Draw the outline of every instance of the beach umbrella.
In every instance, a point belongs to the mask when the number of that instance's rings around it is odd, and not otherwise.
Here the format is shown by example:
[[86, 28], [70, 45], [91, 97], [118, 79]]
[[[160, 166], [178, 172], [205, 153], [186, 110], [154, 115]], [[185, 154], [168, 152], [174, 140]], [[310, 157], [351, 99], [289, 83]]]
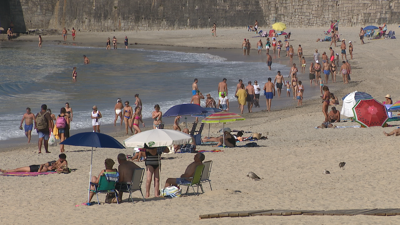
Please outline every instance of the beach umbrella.
[[[165, 117], [170, 117], [183, 116], [195, 114], [199, 114], [203, 113], [204, 110], [205, 109], [200, 106], [195, 104], [179, 104], [181, 105], [176, 105], [167, 110], [164, 114]], [[187, 128], [187, 119], [185, 116], [185, 122]]]
[[391, 107], [387, 110], [389, 111], [400, 111], [400, 101], [398, 101], [396, 102], [390, 106]]
[[353, 111], [355, 116], [355, 120], [363, 126], [367, 127], [376, 126], [382, 126], [387, 122], [388, 118], [386, 107], [382, 104], [374, 99], [369, 99], [365, 100], [359, 100], [353, 108]]
[[59, 144], [77, 146], [81, 146], [92, 147], [91, 152], [90, 170], [89, 177], [88, 199], [88, 205], [89, 203], [90, 187], [90, 183], [92, 175], [92, 167], [93, 153], [93, 149], [94, 147], [99, 148], [112, 148], [123, 149], [125, 148], [122, 144], [112, 137], [108, 135], [100, 133], [94, 132], [82, 132], [84, 133], [79, 133], [72, 136]]
[[282, 31], [286, 29], [286, 25], [285, 24], [281, 22], [278, 22], [272, 25], [272, 27], [273, 29], [278, 31]]
[[378, 29], [378, 27], [371, 25], [364, 27], [363, 30], [371, 30]]
[[[223, 111], [222, 110], [218, 108], [211, 108], [207, 107], [202, 109], [204, 109], [204, 112], [200, 114], [192, 114], [192, 117], [207, 117], [214, 113], [219, 112]], [[209, 127], [208, 138], [210, 135], [210, 125], [209, 123]]]
[[[224, 124], [227, 122], [242, 121], [246, 119], [242, 117], [235, 113], [227, 112], [218, 112], [213, 114], [212, 114], [207, 117], [203, 120], [202, 119], [202, 123], [223, 123], [223, 127], [222, 130], [224, 131]], [[225, 147], [224, 133], [223, 131], [223, 147]]]
[[181, 145], [188, 144], [192, 142], [192, 137], [185, 133], [178, 131], [166, 129], [153, 129], [151, 130], [145, 131], [134, 135], [124, 140], [123, 144], [127, 147], [134, 147], [143, 148], [145, 144], [150, 147], [162, 147], [167, 146], [167, 147], [175, 145]]
[[365, 99], [372, 99], [374, 98], [370, 95], [368, 93], [355, 91], [348, 94], [342, 98], [343, 102], [343, 105], [341, 110], [341, 114], [347, 117], [354, 117], [353, 108], [357, 102], [357, 101]]

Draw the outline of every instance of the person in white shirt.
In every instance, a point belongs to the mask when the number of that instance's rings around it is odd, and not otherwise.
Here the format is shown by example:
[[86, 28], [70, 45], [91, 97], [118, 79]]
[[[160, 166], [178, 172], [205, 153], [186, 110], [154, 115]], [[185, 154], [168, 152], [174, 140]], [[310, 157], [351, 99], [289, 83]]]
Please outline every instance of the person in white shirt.
[[221, 98], [220, 96], [217, 108], [221, 108], [224, 111], [229, 111], [229, 101], [228, 97], [226, 97], [224, 93], [221, 93]]
[[259, 85], [256, 79], [254, 82], [253, 88], [254, 87], [255, 98], [254, 103], [254, 107], [260, 107], [259, 103], [260, 91], [261, 90]]

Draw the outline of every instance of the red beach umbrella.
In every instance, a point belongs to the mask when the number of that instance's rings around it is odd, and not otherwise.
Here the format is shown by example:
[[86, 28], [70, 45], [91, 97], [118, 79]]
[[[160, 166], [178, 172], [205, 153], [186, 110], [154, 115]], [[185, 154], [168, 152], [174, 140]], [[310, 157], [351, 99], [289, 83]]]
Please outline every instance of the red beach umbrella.
[[386, 122], [388, 119], [387, 111], [385, 106], [379, 102], [374, 99], [369, 99], [365, 100], [359, 100], [353, 108], [353, 111], [357, 122], [366, 127], [377, 126], [383, 126]]

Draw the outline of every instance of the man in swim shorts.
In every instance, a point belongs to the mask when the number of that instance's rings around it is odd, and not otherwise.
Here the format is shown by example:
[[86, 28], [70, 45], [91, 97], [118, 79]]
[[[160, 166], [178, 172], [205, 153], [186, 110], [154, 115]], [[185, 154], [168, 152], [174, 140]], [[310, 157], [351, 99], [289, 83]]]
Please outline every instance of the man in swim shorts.
[[33, 127], [33, 123], [35, 120], [35, 124], [36, 123], [34, 114], [32, 113], [30, 108], [28, 107], [26, 108], [26, 112], [23, 116], [20, 124], [20, 128], [22, 131], [22, 124], [25, 120], [24, 131], [25, 129], [25, 134], [28, 139], [28, 143], [30, 143], [31, 138], [31, 134]]
[[200, 106], [200, 103], [201, 99], [204, 99], [204, 95], [203, 97], [202, 93], [198, 92], [196, 92], [196, 95], [192, 96], [192, 98], [190, 104], [195, 104], [199, 106]]
[[199, 91], [198, 88], [198, 84], [197, 86], [198, 80], [199, 79], [195, 78], [193, 83], [192, 86], [192, 96], [193, 96]]
[[328, 84], [328, 80], [330, 72], [330, 68], [331, 64], [329, 63], [327, 62], [329, 61], [325, 61], [323, 65], [323, 69], [325, 76], [325, 84]]
[[124, 107], [122, 103], [122, 101], [119, 97], [117, 100], [117, 102], [114, 109], [115, 111], [114, 127], [115, 125], [116, 127], [116, 122], [118, 118], [119, 116], [120, 118], [121, 127], [122, 125], [123, 120], [122, 117], [122, 110]]
[[246, 55], [247, 47], [247, 43], [245, 38], [243, 42], [242, 41], [243, 55]]
[[197, 153], [194, 157], [194, 162], [190, 163], [183, 174], [179, 177], [181, 178], [169, 178], [166, 180], [165, 187], [166, 188], [170, 186], [177, 186], [181, 184], [190, 184], [191, 182], [191, 180], [196, 170], [196, 167], [200, 165], [201, 165], [205, 158], [205, 155], [201, 153]]
[[285, 83], [284, 78], [283, 76], [282, 76], [280, 71], [278, 71], [276, 76], [274, 80], [274, 86], [276, 83], [276, 85], [278, 92], [278, 97], [280, 97], [282, 88], [283, 86], [284, 81]]
[[68, 167], [68, 164], [66, 160], [66, 155], [63, 153], [59, 155], [59, 159], [56, 161], [52, 161], [39, 165], [32, 165], [24, 167], [22, 167], [10, 170], [0, 170], [0, 172], [4, 173], [19, 172], [41, 172], [54, 171], [52, 170], [58, 171], [62, 171], [62, 168], [60, 167]]
[[264, 86], [264, 95], [266, 96], [266, 100], [267, 110], [270, 111], [271, 109], [271, 102], [273, 98], [274, 95], [275, 97], [275, 91], [274, 84], [270, 81], [273, 79], [269, 78], [268, 77], [268, 81]]
[[228, 94], [227, 87], [227, 83], [226, 85], [227, 79], [225, 78], [223, 78], [223, 82], [222, 80], [218, 85], [218, 93], [220, 98], [221, 96], [221, 95], [223, 92], [226, 97]]
[[248, 104], [248, 110], [250, 114], [252, 111], [253, 103], [255, 99], [255, 93], [254, 88], [251, 81], [248, 81], [248, 85], [246, 86], [247, 98], [246, 100]]
[[271, 70], [272, 60], [271, 54], [270, 56], [268, 52], [266, 53], [267, 57], [267, 64], [269, 68], [269, 70]]
[[346, 52], [346, 48], [345, 39], [342, 40], [341, 49], [341, 53], [342, 59], [343, 61], [343, 57], [347, 60]]

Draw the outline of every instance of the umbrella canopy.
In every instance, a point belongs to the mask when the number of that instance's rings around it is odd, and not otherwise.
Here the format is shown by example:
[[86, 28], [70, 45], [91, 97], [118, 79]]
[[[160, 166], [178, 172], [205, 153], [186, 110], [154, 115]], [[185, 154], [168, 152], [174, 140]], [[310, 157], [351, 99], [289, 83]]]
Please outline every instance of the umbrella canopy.
[[370, 99], [374, 98], [370, 95], [368, 93], [355, 91], [355, 92], [350, 93], [345, 96], [342, 98], [343, 102], [343, 105], [341, 110], [341, 114], [347, 117], [354, 117], [353, 108], [357, 102], [357, 101], [365, 99]]
[[278, 22], [272, 25], [272, 27], [273, 29], [278, 31], [282, 31], [286, 29], [286, 25], [285, 24], [281, 22]]
[[363, 30], [371, 30], [378, 29], [378, 27], [371, 25], [364, 27]]
[[165, 112], [163, 116], [168, 117], [173, 117], [178, 116], [195, 114], [199, 114], [203, 113], [204, 109], [198, 105], [194, 104], [179, 104], [181, 105], [176, 105], [172, 107]]
[[388, 111], [399, 111], [400, 109], [400, 101], [398, 101], [396, 102], [390, 106], [390, 107]]
[[369, 99], [367, 100], [362, 100], [358, 101], [356, 105], [353, 107], [353, 111], [355, 116], [356, 122], [357, 122], [366, 127], [377, 126], [382, 126], [387, 122], [388, 118], [387, 112], [385, 106], [374, 99]]
[[90, 170], [89, 177], [88, 199], [88, 204], [90, 204], [89, 202], [90, 188], [90, 183], [92, 175], [92, 167], [93, 153], [93, 149], [94, 147], [101, 148], [116, 148], [121, 149], [125, 148], [122, 144], [112, 137], [108, 135], [100, 133], [94, 132], [82, 132], [84, 133], [79, 133], [74, 135], [59, 144], [77, 146], [81, 146], [92, 147], [91, 154]]
[[[246, 119], [242, 117], [235, 113], [227, 112], [219, 112], [217, 113], [212, 114], [203, 120], [202, 119], [202, 123], [223, 123], [223, 127], [222, 130], [224, 130], [224, 124], [227, 122], [242, 121]], [[224, 132], [223, 135], [223, 147], [225, 147], [225, 143]]]
[[179, 131], [164, 129], [153, 129], [151, 130], [145, 131], [132, 136], [124, 140], [124, 145], [127, 147], [136, 147], [143, 148], [145, 144], [151, 147], [161, 147], [166, 146], [179, 145], [188, 144], [192, 142], [192, 137], [189, 135]]

